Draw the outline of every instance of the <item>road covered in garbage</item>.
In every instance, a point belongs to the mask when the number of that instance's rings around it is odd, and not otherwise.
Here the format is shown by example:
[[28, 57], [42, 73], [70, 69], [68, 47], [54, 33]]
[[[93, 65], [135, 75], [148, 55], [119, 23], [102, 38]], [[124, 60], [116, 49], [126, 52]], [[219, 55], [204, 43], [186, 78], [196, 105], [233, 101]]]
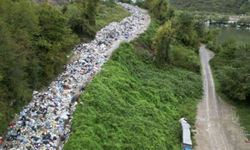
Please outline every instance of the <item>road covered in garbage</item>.
[[197, 120], [196, 124], [197, 132], [195, 137], [197, 144], [195, 150], [250, 150], [250, 144], [246, 141], [248, 141], [244, 134], [244, 133], [240, 126], [238, 122], [238, 118], [233, 107], [226, 103], [219, 97], [216, 95], [214, 82], [213, 77], [209, 63], [209, 60], [215, 55], [210, 51], [208, 51], [204, 46], [200, 46], [200, 55], [202, 64], [203, 76], [203, 83], [204, 93], [203, 100], [199, 103], [198, 108]]
[[[75, 60], [65, 66], [66, 70], [53, 81], [51, 83], [47, 89], [42, 92], [34, 91], [33, 94], [33, 100], [26, 106], [23, 109], [9, 125], [7, 134], [2, 137], [3, 143], [1, 149], [25, 150], [42, 149], [50, 150], [55, 149], [62, 149], [64, 144], [68, 139], [71, 134], [70, 127], [71, 129], [71, 119], [73, 118], [73, 114], [77, 104], [77, 97], [84, 92], [87, 83], [91, 82], [93, 76], [102, 70], [102, 65], [107, 61], [114, 50], [118, 47], [121, 42], [133, 40], [135, 38], [146, 30], [150, 23], [150, 17], [146, 11], [136, 6], [131, 6], [133, 5], [118, 3], [121, 5], [128, 11], [131, 13], [131, 16], [126, 18], [119, 23], [114, 22], [97, 32], [96, 37], [91, 43], [81, 45], [76, 47], [73, 51]], [[79, 105], [83, 104], [81, 101]]]

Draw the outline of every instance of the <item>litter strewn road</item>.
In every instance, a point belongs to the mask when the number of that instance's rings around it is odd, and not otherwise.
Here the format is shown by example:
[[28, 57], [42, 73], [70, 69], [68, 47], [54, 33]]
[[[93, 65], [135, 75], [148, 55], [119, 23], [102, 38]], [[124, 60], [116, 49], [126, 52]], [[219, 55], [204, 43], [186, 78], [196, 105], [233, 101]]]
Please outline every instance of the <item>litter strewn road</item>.
[[216, 95], [214, 82], [212, 74], [209, 63], [209, 60], [213, 57], [213, 53], [205, 49], [205, 47], [201, 45], [200, 50], [200, 55], [202, 64], [203, 74], [203, 82], [204, 94], [202, 102], [198, 106], [198, 110], [196, 126], [197, 130], [195, 137], [198, 146], [195, 147], [195, 150], [250, 150], [250, 144], [246, 142], [247, 138], [244, 135], [243, 131], [240, 126], [235, 111], [232, 106], [229, 105], [222, 100]]
[[33, 99], [31, 103], [23, 108], [23, 109], [9, 125], [7, 135], [3, 135], [3, 142], [0, 146], [0, 149], [9, 150], [34, 150], [39, 149], [44, 150], [61, 149], [72, 133], [70, 130], [74, 111], [78, 103], [77, 100], [80, 94], [84, 92], [87, 83], [91, 82], [92, 78], [102, 69], [101, 67], [108, 59], [112, 53], [119, 45], [122, 41], [129, 41], [135, 38], [146, 30], [150, 23], [150, 18], [147, 12], [138, 7], [127, 4], [118, 3], [121, 5], [128, 11], [131, 13], [131, 16], [126, 18], [119, 23], [114, 22], [104, 28], [96, 34], [96, 38], [90, 43], [77, 46], [73, 51], [75, 55], [74, 60], [64, 66], [65, 71], [57, 77], [55, 81], [51, 82], [50, 86], [42, 92], [34, 91], [33, 94]]

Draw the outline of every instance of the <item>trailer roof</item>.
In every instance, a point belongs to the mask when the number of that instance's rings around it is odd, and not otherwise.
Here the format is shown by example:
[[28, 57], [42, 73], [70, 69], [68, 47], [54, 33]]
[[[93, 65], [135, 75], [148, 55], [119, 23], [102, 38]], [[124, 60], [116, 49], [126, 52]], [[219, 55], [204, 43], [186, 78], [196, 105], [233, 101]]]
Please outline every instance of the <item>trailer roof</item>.
[[191, 135], [190, 137], [190, 132], [189, 128], [187, 129], [188, 128], [183, 128], [183, 138], [182, 136], [183, 140], [182, 139], [183, 143], [184, 144], [191, 145], [192, 147]]

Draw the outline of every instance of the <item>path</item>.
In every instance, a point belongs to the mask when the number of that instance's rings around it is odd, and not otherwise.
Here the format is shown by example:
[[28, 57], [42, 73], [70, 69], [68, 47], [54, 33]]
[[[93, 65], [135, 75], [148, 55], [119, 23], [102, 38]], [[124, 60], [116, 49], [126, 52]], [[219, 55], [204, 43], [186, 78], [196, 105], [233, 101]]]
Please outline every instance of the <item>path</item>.
[[203, 74], [203, 82], [204, 94], [203, 99], [198, 106], [198, 110], [196, 126], [197, 130], [195, 137], [198, 146], [195, 147], [195, 150], [250, 150], [250, 144], [245, 143], [246, 138], [238, 122], [238, 118], [233, 107], [226, 103], [222, 100], [216, 95], [214, 82], [212, 74], [209, 63], [209, 60], [215, 55], [210, 51], [206, 50], [204, 46], [200, 46], [200, 55], [202, 64]]

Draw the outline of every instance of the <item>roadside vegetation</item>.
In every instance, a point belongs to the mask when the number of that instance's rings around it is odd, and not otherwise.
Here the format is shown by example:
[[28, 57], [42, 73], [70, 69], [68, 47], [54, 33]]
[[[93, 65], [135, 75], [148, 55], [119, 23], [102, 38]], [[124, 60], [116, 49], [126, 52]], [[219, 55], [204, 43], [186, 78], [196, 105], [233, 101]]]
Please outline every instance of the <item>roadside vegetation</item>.
[[[236, 39], [232, 37], [230, 37], [219, 44], [217, 42], [217, 37], [219, 34], [219, 29], [213, 30], [206, 30], [205, 34], [200, 42], [206, 44], [206, 47], [215, 53], [215, 57], [210, 60], [210, 62], [213, 72], [215, 80], [217, 94], [224, 100], [229, 103], [236, 107], [236, 112], [239, 117], [239, 121], [242, 126], [245, 130], [246, 135], [250, 133], [250, 93], [250, 64], [249, 66], [250, 58], [250, 45], [246, 43], [238, 43]], [[247, 16], [241, 16], [237, 24], [242, 25], [249, 26], [249, 12], [250, 3], [246, 0], [241, 0], [237, 1], [233, 0], [225, 1], [226, 0], [212, 1], [200, 1], [194, 0], [190, 1], [170, 0], [171, 4], [177, 8], [182, 8], [177, 12], [180, 13], [185, 12], [190, 14], [199, 22], [204, 22], [208, 20], [213, 21], [217, 23], [227, 23], [229, 15], [242, 14], [248, 14]], [[250, 139], [249, 135], [248, 138]]]
[[[202, 96], [202, 77], [200, 71], [200, 61], [198, 53], [199, 46], [199, 42], [205, 34], [203, 27], [196, 24], [191, 16], [184, 14], [175, 16], [174, 10], [170, 8], [167, 0], [149, 0], [140, 5], [149, 9], [152, 21], [147, 31], [137, 39], [129, 43], [122, 43], [118, 49], [113, 53], [111, 58], [103, 67], [102, 71], [94, 77], [92, 82], [87, 85], [85, 93], [81, 97], [80, 101], [84, 103], [78, 105], [74, 113], [74, 117], [72, 121], [72, 134], [64, 147], [65, 150], [76, 149], [157, 149], [162, 150], [166, 149], [179, 150], [181, 141], [181, 126], [179, 122], [180, 118], [184, 117], [188, 118], [190, 124], [194, 126], [196, 115], [196, 106]], [[169, 13], [165, 14], [157, 11], [164, 11]], [[160, 3], [164, 3], [164, 5], [157, 5]]]
[[250, 108], [250, 68], [249, 64], [250, 56], [250, 45], [243, 43], [239, 44], [235, 38], [231, 37], [221, 43], [215, 50], [216, 55], [210, 62], [213, 69], [214, 74], [216, 81], [216, 89], [219, 95], [225, 100], [229, 103], [236, 107], [236, 111], [239, 116], [239, 120], [241, 124], [244, 128], [246, 134], [250, 133]]
[[[48, 3], [42, 3], [38, 4], [25, 0], [14, 1], [2, 0], [0, 2], [0, 75], [0, 102], [1, 106], [0, 113], [0, 136], [6, 129], [8, 124], [21, 109], [25, 105], [30, 102], [33, 90], [39, 90], [46, 86], [62, 71], [61, 66], [73, 55], [69, 54], [75, 45], [79, 44], [81, 35], [85, 35], [87, 37], [92, 37], [95, 35], [96, 31], [114, 21], [119, 21], [130, 14], [121, 7], [113, 3], [102, 3], [97, 1], [79, 0], [74, 3], [60, 7], [56, 6], [52, 6]], [[97, 11], [86, 12], [88, 11], [80, 8], [83, 4]], [[85, 22], [88, 26], [80, 26]], [[67, 55], [71, 55], [68, 59]], [[80, 16], [86, 16], [83, 18]]]

